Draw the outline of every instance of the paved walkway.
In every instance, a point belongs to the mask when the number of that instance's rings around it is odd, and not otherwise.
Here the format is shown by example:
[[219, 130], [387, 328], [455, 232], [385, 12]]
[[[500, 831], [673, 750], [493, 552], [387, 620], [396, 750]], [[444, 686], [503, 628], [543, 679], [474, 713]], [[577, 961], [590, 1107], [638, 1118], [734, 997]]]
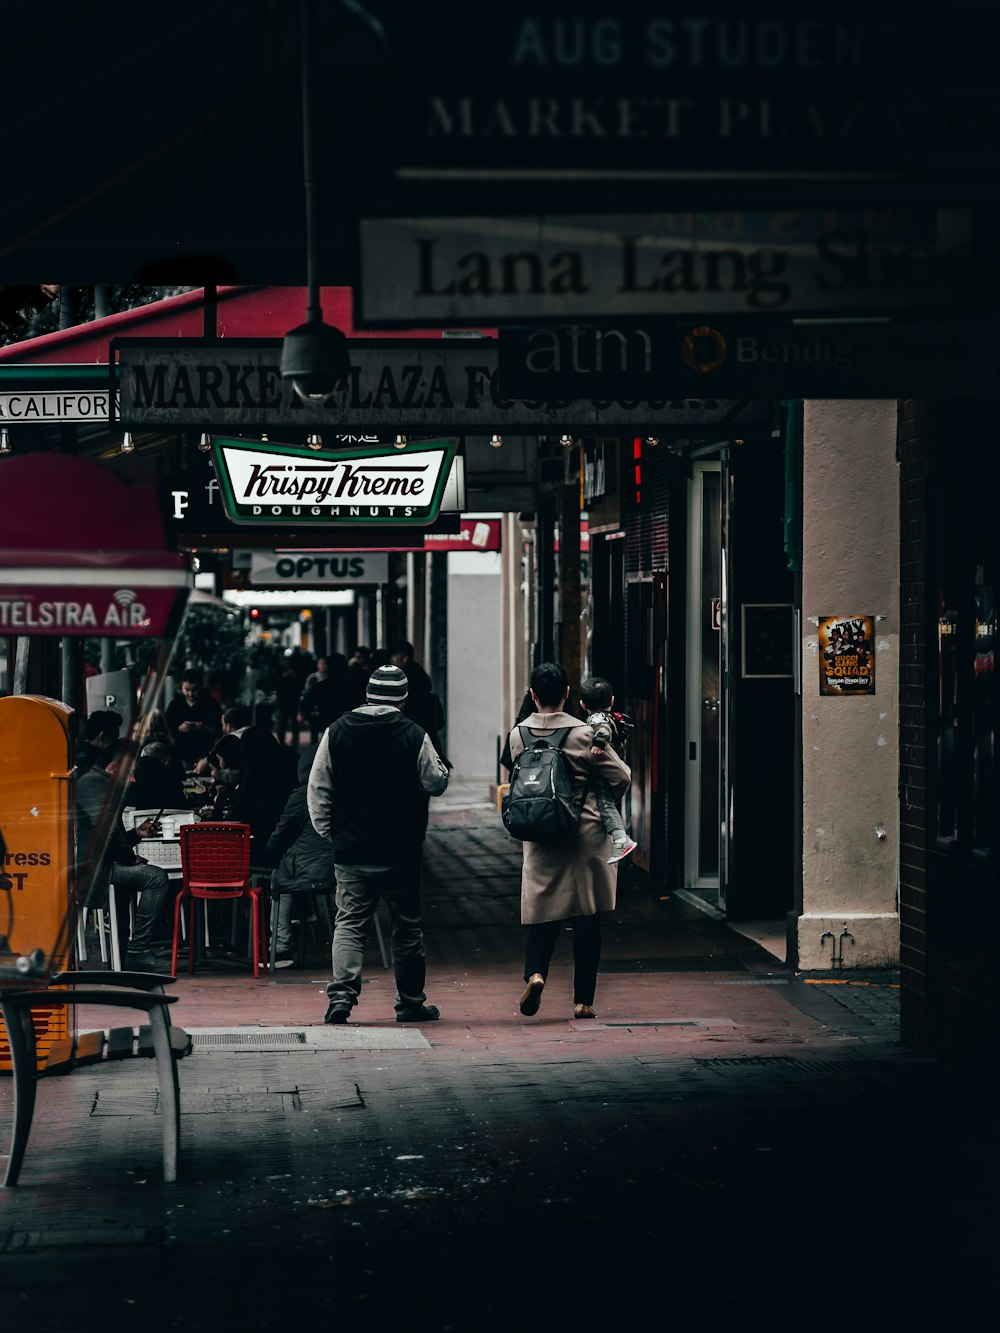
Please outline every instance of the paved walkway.
[[[729, 1328], [734, 1319], [827, 1321], [970, 1316], [992, 1264], [997, 1168], [992, 1104], [970, 1070], [959, 1074], [899, 1046], [896, 980], [891, 974], [800, 979], [757, 944], [680, 900], [668, 900], [635, 869], [622, 869], [618, 912], [608, 920], [595, 1023], [572, 1020], [569, 936], [561, 944], [538, 1017], [519, 1016], [522, 938], [517, 916], [520, 852], [479, 790], [456, 785], [434, 808], [424, 889], [430, 999], [442, 1008], [442, 1021], [416, 1029], [393, 1022], [393, 984], [372, 943], [362, 1001], [346, 1029], [324, 1027], [326, 950], [317, 942], [307, 967], [254, 981], [244, 966], [221, 960], [177, 981], [173, 1019], [194, 1034], [194, 1053], [182, 1063], [182, 1180], [162, 1185], [153, 1068], [133, 1063], [42, 1083], [35, 1132], [18, 1190], [0, 1192], [0, 1311], [40, 1330], [337, 1327], [378, 1330], [570, 1330], [614, 1320]], [[0, 1133], [6, 1133], [11, 1086], [0, 1079]]]

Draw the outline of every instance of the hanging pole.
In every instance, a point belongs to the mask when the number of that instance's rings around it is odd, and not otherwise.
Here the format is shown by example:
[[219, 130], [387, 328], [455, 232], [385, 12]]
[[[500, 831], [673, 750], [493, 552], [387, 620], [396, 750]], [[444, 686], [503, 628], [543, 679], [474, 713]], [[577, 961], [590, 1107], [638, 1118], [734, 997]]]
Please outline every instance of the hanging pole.
[[313, 64], [312, 51], [315, 41], [315, 0], [301, 0], [301, 69], [303, 170], [305, 201], [306, 259], [307, 277], [307, 322], [322, 322], [322, 316], [315, 250], [317, 238], [316, 215], [317, 211], [313, 130]]
[[316, 0], [300, 0], [303, 176], [305, 207], [307, 300], [307, 322], [289, 331], [283, 340], [280, 368], [281, 379], [290, 381], [295, 392], [301, 400], [315, 404], [324, 403], [343, 386], [350, 372], [350, 360], [346, 337], [342, 330], [323, 324], [317, 258], [317, 220], [318, 206], [313, 131], [313, 47], [315, 43]]

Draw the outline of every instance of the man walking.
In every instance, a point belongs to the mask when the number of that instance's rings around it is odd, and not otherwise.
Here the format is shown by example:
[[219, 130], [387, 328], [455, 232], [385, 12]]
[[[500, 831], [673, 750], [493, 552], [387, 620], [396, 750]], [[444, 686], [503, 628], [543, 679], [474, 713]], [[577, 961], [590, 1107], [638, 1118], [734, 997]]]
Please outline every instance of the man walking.
[[424, 730], [401, 713], [407, 698], [407, 676], [397, 666], [387, 665], [373, 670], [367, 685], [365, 704], [339, 717], [321, 739], [306, 788], [309, 814], [316, 831], [333, 842], [337, 891], [337, 909], [332, 953], [333, 979], [327, 988], [329, 1002], [325, 1022], [343, 1024], [360, 997], [364, 939], [380, 899], [385, 899], [389, 914], [394, 975], [396, 984], [396, 1017], [398, 1022], [425, 1022], [439, 1019], [439, 1008], [425, 1003], [425, 959], [420, 906], [420, 872], [430, 796], [445, 792], [449, 773]]

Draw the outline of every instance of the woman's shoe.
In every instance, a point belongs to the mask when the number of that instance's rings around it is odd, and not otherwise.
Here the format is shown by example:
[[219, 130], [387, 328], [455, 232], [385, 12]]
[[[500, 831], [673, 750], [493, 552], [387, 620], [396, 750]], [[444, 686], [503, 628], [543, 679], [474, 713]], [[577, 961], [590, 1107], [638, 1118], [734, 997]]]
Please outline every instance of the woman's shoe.
[[536, 1014], [540, 1006], [541, 996], [545, 981], [541, 974], [535, 973], [529, 978], [526, 988], [519, 999], [519, 1010], [523, 1015], [530, 1016]]
[[596, 1016], [595, 1011], [592, 1006], [585, 1004], [574, 1004], [574, 1019], [594, 1019]]

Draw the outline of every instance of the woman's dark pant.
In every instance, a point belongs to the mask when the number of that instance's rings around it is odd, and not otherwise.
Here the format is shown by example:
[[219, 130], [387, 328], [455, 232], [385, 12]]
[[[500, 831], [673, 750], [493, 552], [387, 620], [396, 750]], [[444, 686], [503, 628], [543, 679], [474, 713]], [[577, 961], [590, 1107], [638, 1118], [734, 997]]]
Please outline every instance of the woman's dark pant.
[[558, 935], [568, 925], [572, 927], [574, 967], [574, 1004], [593, 1005], [601, 950], [601, 918], [599, 914], [579, 916], [562, 921], [529, 924], [527, 930], [524, 976], [525, 982], [536, 973], [547, 979], [549, 965]]

